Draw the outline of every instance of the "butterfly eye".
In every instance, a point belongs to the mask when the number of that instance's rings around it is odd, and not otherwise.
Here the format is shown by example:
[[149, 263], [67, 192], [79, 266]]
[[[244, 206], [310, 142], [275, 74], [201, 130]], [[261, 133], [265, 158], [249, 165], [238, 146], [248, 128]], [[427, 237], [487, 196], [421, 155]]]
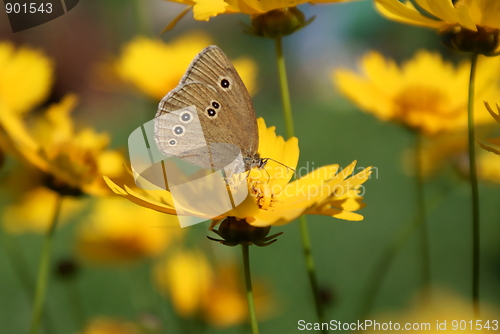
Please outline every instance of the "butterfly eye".
[[172, 146], [176, 146], [177, 144], [177, 140], [175, 139], [170, 139], [168, 142], [169, 145]]
[[184, 126], [180, 125], [175, 125], [172, 129], [173, 134], [176, 136], [183, 136], [185, 134], [185, 130]]
[[193, 118], [191, 113], [186, 111], [186, 112], [181, 113], [179, 118], [181, 122], [186, 124], [191, 122]]
[[231, 78], [227, 77], [220, 77], [220, 82], [219, 80], [220, 86], [224, 89], [222, 90], [227, 90], [231, 89], [232, 83], [232, 82]]

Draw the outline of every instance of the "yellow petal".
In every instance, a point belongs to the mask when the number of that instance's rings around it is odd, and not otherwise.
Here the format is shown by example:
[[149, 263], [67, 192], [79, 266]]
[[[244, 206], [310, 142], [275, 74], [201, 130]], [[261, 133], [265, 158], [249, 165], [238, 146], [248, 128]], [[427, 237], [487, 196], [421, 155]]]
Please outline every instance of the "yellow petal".
[[445, 24], [444, 22], [431, 19], [428, 18], [419, 13], [413, 6], [403, 4], [397, 0], [376, 0], [375, 5], [377, 10], [384, 16], [392, 20], [397, 21], [403, 23], [427, 27], [434, 28], [442, 28]]
[[212, 17], [217, 16], [217, 15], [225, 12], [225, 8], [229, 5], [223, 0], [194, 0], [195, 4], [196, 3], [193, 9], [194, 17], [196, 20], [203, 21], [208, 21]]

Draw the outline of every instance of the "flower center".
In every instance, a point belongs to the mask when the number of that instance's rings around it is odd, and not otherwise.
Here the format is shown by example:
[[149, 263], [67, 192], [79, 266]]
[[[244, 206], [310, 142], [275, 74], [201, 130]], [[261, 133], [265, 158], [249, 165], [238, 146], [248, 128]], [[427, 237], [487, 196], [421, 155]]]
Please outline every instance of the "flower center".
[[250, 181], [250, 188], [251, 194], [254, 198], [259, 208], [265, 210], [274, 205], [276, 201], [274, 192], [270, 184], [262, 182], [261, 180], [257, 180], [252, 178]]
[[438, 88], [419, 85], [413, 85], [405, 88], [395, 97], [395, 116], [396, 120], [400, 121], [410, 126], [419, 128], [425, 126], [429, 126], [429, 123], [435, 123], [449, 120], [461, 116], [460, 108], [450, 108], [451, 104], [448, 97]]

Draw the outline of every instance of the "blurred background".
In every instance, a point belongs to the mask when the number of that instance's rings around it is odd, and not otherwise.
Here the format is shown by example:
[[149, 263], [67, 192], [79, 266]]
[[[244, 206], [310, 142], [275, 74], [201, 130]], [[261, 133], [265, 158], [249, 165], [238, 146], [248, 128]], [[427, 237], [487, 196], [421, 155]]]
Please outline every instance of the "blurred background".
[[[375, 10], [371, 0], [348, 3], [299, 6], [307, 17], [317, 16], [312, 24], [283, 40], [300, 154], [299, 166], [336, 164], [346, 166], [356, 159], [361, 167], [374, 166], [377, 172], [365, 184], [365, 208], [358, 212], [366, 218], [358, 223], [321, 216], [308, 217], [318, 278], [325, 305], [325, 319], [346, 322], [360, 320], [366, 307], [368, 291], [388, 246], [413, 223], [416, 211], [414, 178], [404, 170], [404, 155], [414, 142], [414, 133], [398, 125], [381, 121], [357, 108], [338, 92], [330, 76], [335, 68], [358, 68], [359, 59], [369, 50], [375, 50], [399, 62], [409, 59], [420, 49], [435, 51], [455, 64], [464, 59], [442, 46], [434, 31], [403, 25], [383, 19]], [[229, 292], [216, 290], [234, 286], [240, 291], [240, 247], [231, 248], [207, 240], [207, 223], [190, 227], [181, 233], [169, 224], [167, 215], [146, 216], [149, 210], [136, 207], [141, 213], [117, 214], [132, 210], [125, 199], [113, 195], [118, 202], [102, 203], [103, 199], [86, 196], [69, 201], [78, 201], [56, 233], [43, 333], [91, 333], [91, 323], [113, 319], [124, 326], [117, 333], [134, 333], [135, 327], [147, 328], [152, 333], [249, 333], [244, 314], [227, 323], [223, 320], [240, 307], [242, 296], [228, 298]], [[110, 135], [110, 147], [126, 154], [128, 134], [154, 117], [158, 100], [143, 93], [110, 69], [122, 55], [126, 44], [140, 35], [163, 40], [168, 44], [191, 32], [202, 31], [232, 59], [248, 56], [256, 65], [254, 105], [257, 116], [264, 117], [268, 126], [276, 126], [277, 134], [285, 136], [273, 41], [242, 33], [241, 22], [249, 24], [249, 16], [241, 14], [221, 15], [206, 22], [195, 21], [189, 12], [171, 32], [160, 33], [186, 6], [159, 0], [125, 0], [81, 1], [72, 11], [50, 22], [22, 32], [11, 33], [6, 13], [0, 11], [0, 40], [39, 50], [54, 63], [53, 83], [47, 98], [35, 108], [37, 114], [70, 93], [77, 95], [78, 103], [71, 114], [76, 128], [85, 126]], [[470, 191], [467, 181], [449, 165], [425, 183], [428, 211], [432, 283], [435, 290], [467, 303], [471, 295]], [[261, 333], [297, 333], [297, 321], [315, 322], [316, 318], [301, 247], [299, 225], [294, 222], [280, 227], [273, 227], [271, 233], [285, 232], [276, 243], [268, 247], [251, 247], [252, 274], [256, 285], [262, 286], [257, 308], [261, 310]], [[32, 290], [42, 245], [42, 234], [2, 228], [0, 256], [0, 322], [3, 333], [27, 333], [31, 310]], [[393, 321], [410, 311], [421, 286], [418, 235], [415, 231], [393, 255], [393, 259], [368, 315], [370, 319], [387, 316]], [[482, 223], [481, 230], [481, 299], [493, 309], [500, 306], [500, 189], [498, 184], [483, 181], [480, 186]], [[85, 251], [83, 244], [92, 242], [92, 232], [85, 240], [86, 223], [115, 221], [109, 230], [120, 229], [119, 219], [142, 226], [146, 241], [162, 245], [132, 257], [109, 255], [102, 245], [102, 261], [98, 250]], [[210, 292], [196, 309], [169, 290], [175, 279], [165, 282], [154, 273], [163, 270], [176, 271], [161, 261], [177, 257], [193, 266], [178, 275], [198, 276], [208, 265], [211, 279], [204, 283]], [[0, 172], [3, 185], [0, 195], [2, 220], [10, 219], [9, 225], [22, 224], [26, 212], [38, 213], [35, 204], [28, 204], [11, 213], [16, 185], [5, 186], [19, 165], [13, 157], [7, 157]], [[50, 220], [50, 212], [29, 219]], [[167, 235], [157, 242], [155, 234]], [[434, 297], [446, 303], [448, 297], [438, 297]], [[180, 248], [190, 254], [178, 254]]]

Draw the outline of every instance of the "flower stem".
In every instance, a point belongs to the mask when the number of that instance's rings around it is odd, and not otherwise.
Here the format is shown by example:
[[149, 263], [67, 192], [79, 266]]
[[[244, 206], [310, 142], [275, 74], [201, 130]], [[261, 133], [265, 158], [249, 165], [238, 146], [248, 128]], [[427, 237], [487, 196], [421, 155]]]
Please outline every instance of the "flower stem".
[[475, 150], [475, 138], [474, 115], [474, 102], [475, 80], [478, 54], [474, 53], [471, 60], [471, 65], [468, 96], [468, 140], [470, 180], [472, 199], [472, 266], [473, 270], [472, 277], [472, 294], [474, 306], [474, 312], [477, 319], [480, 319], [480, 306], [479, 289], [480, 267], [480, 221], [479, 198], [478, 184], [476, 163]]
[[423, 292], [424, 296], [423, 301], [427, 301], [429, 295], [431, 279], [430, 278], [430, 259], [429, 248], [428, 231], [426, 219], [426, 211], [424, 187], [422, 164], [422, 134], [416, 131], [415, 150], [414, 149], [415, 155], [416, 187], [417, 207], [417, 215], [418, 225], [420, 225], [421, 238], [420, 242], [422, 266]]
[[246, 292], [249, 312], [250, 321], [252, 330], [252, 334], [259, 334], [258, 324], [257, 320], [252, 287], [251, 278], [249, 258], [249, 245], [242, 242], [242, 252], [243, 258], [244, 272], [246, 288]]
[[[303, 252], [304, 254], [310, 284], [313, 295], [318, 322], [323, 323], [323, 309], [321, 303], [315, 268], [314, 259], [312, 253], [311, 243], [307, 221], [305, 217], [301, 215], [300, 220], [300, 226]], [[286, 127], [286, 131], [288, 139], [294, 136], [294, 125], [287, 77], [282, 45], [282, 38], [275, 38], [275, 45], [277, 57], [277, 64], [280, 83], [284, 116]], [[322, 330], [322, 333], [326, 333], [326, 330]]]
[[51, 223], [45, 237], [41, 251], [35, 295], [33, 310], [29, 334], [34, 334], [38, 333], [42, 316], [50, 268], [50, 259], [53, 241], [54, 232], [56, 228], [61, 209], [63, 196], [57, 195], [54, 211]]
[[285, 62], [282, 45], [282, 38], [275, 38], [275, 44], [277, 56], [277, 61], [278, 71], [280, 83], [283, 108], [285, 122], [286, 128], [287, 138], [290, 138], [294, 136], [294, 125], [292, 113], [288, 83]]

